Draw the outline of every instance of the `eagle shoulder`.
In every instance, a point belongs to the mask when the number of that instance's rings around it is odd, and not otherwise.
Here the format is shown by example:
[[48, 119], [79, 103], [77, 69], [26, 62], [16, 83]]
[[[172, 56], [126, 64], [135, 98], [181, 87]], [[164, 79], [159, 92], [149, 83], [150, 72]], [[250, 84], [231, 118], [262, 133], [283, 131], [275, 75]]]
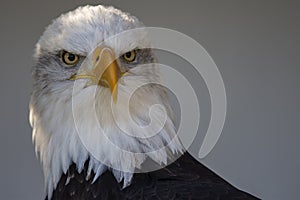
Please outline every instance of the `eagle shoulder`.
[[207, 199], [211, 200], [216, 199], [235, 199], [256, 200], [257, 198], [245, 192], [241, 191], [234, 187], [210, 170], [198, 162], [191, 156], [187, 153], [186, 153], [169, 166], [156, 171], [145, 173], [135, 173], [131, 185], [123, 189], [122, 188], [122, 183], [118, 183], [111, 172], [109, 170], [104, 173], [93, 183], [93, 176], [96, 175], [92, 172], [89, 178], [88, 176], [88, 160], [86, 163], [84, 169], [81, 173], [77, 173], [76, 165], [73, 163], [70, 167], [67, 173], [62, 175], [56, 189], [53, 191], [52, 200], [75, 200], [91, 200], [128, 199], [132, 200], [139, 199], [164, 199], [168, 200], [173, 199]]

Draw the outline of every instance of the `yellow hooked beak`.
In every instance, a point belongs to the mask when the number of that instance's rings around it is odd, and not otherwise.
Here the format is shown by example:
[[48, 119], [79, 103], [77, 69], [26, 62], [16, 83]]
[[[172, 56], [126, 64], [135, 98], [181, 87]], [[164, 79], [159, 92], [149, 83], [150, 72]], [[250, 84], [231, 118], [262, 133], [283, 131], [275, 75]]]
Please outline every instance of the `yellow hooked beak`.
[[70, 78], [71, 80], [82, 79], [86, 79], [86, 78], [91, 80], [91, 84], [104, 86], [109, 88], [111, 92], [114, 101], [116, 104], [117, 96], [117, 83], [121, 75], [120, 69], [116, 61], [116, 58], [114, 53], [112, 49], [108, 47], [104, 47], [102, 48], [98, 47], [94, 50], [93, 55], [93, 66], [91, 70], [87, 72], [84, 72], [74, 75]]

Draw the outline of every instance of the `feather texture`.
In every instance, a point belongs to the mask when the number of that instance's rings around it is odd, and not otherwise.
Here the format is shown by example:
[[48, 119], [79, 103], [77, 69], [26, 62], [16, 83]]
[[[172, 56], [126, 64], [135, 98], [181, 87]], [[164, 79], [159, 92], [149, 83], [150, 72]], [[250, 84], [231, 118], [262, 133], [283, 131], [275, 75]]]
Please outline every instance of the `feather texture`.
[[[58, 188], [54, 191], [52, 200], [69, 200], [108, 200], [112, 199], [117, 200], [136, 200], [140, 199], [163, 200], [170, 200], [174, 199], [179, 200], [188, 200], [192, 199], [203, 200], [256, 200], [257, 198], [251, 195], [236, 189], [217, 175], [199, 163], [187, 153], [167, 167], [154, 172], [142, 173], [138, 173], [134, 174], [131, 185], [123, 189], [121, 184], [117, 182], [111, 172], [107, 171], [93, 183], [92, 181], [94, 174], [93, 172], [91, 179], [86, 181], [84, 178], [86, 176], [88, 163], [85, 166], [85, 170], [81, 173], [77, 173], [75, 163], [71, 166], [67, 174], [63, 175], [58, 184]], [[71, 176], [70, 182], [65, 186], [65, 181]]]

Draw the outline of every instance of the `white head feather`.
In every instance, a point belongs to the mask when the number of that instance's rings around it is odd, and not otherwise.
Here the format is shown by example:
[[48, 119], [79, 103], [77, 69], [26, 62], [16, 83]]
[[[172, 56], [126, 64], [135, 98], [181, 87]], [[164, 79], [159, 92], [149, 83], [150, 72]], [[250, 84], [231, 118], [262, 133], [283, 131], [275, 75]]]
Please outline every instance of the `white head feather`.
[[[83, 168], [85, 162], [90, 159], [89, 170], [96, 173], [95, 180], [107, 169], [112, 170], [115, 177], [119, 182], [123, 180], [124, 187], [129, 185], [134, 171], [149, 157], [159, 164], [166, 163], [170, 152], [174, 154], [183, 150], [177, 137], [172, 118], [172, 114], [164, 88], [157, 86], [145, 86], [137, 90], [132, 97], [130, 103], [130, 112], [131, 116], [137, 124], [145, 124], [149, 118], [149, 109], [155, 104], [163, 105], [167, 112], [166, 122], [158, 134], [153, 137], [147, 137], [153, 135], [151, 129], [143, 132], [129, 127], [132, 136], [125, 134], [116, 123], [111, 108], [111, 95], [109, 90], [100, 86], [92, 86], [86, 87], [86, 80], [77, 80], [74, 88], [74, 82], [64, 80], [69, 76], [68, 72], [60, 72], [58, 76], [54, 71], [59, 67], [46, 59], [48, 54], [62, 49], [75, 53], [86, 56], [100, 43], [113, 36], [123, 31], [144, 26], [136, 18], [111, 7], [95, 6], [85, 6], [61, 16], [52, 23], [46, 30], [37, 45], [36, 54], [37, 63], [33, 73], [35, 82], [30, 105], [30, 120], [33, 130], [33, 139], [42, 163], [48, 197], [51, 198], [52, 191], [56, 186], [62, 173], [66, 173], [71, 163], [75, 162], [79, 173]], [[159, 73], [155, 67], [148, 69], [141, 67], [130, 69], [133, 75], [125, 76], [118, 84], [118, 103], [121, 107], [117, 112], [118, 123], [128, 124], [128, 119], [121, 117], [126, 116], [122, 108], [127, 105], [125, 101], [130, 93], [131, 89], [145, 82], [157, 82], [159, 78]], [[119, 55], [131, 49], [144, 47], [147, 42], [144, 34], [129, 36], [128, 40], [117, 40], [105, 43]], [[154, 116], [160, 118], [161, 112], [154, 112]], [[99, 123], [104, 131], [99, 133]], [[167, 148], [160, 148], [167, 144]], [[135, 154], [127, 152], [140, 152]], [[83, 132], [87, 134], [79, 134]]]

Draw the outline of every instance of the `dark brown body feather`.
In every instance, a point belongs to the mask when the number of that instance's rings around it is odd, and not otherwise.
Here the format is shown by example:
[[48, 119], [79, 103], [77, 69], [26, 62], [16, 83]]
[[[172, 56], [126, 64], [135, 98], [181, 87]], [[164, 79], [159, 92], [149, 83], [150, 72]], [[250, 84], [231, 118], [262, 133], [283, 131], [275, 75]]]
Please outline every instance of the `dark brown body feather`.
[[[112, 174], [108, 171], [103, 174], [92, 184], [94, 174], [92, 174], [88, 181], [86, 180], [87, 172], [87, 162], [84, 170], [79, 174], [76, 169], [76, 165], [72, 164], [67, 173], [62, 176], [56, 188], [53, 193], [52, 200], [111, 200], [126, 199], [135, 200], [140, 199], [169, 200], [173, 199], [188, 200], [196, 199], [215, 200], [243, 200], [241, 199], [253, 200], [258, 199], [253, 196], [235, 188], [210, 170], [198, 162], [187, 153], [172, 164], [164, 168], [157, 171], [146, 173], [138, 173], [134, 175], [131, 185], [122, 190], [122, 183], [118, 183]], [[66, 183], [69, 176], [68, 185]]]

